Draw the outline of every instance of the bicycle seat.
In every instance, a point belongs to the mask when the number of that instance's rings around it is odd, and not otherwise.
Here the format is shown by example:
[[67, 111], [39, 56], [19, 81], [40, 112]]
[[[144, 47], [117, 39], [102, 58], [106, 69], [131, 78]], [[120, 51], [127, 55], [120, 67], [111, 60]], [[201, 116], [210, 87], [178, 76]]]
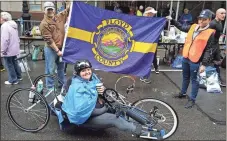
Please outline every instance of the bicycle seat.
[[25, 58], [31, 54], [29, 53], [24, 55], [23, 55], [15, 59], [16, 60], [20, 60]]

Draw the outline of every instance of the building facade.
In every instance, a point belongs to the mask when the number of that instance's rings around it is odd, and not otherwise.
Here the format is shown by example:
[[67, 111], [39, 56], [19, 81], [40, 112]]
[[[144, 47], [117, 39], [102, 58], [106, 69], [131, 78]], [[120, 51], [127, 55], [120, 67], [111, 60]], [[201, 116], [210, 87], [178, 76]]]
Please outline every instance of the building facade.
[[[188, 8], [193, 16], [194, 18], [192, 19], [197, 20], [197, 16], [203, 8], [204, 9], [209, 9], [215, 12], [217, 9], [221, 7], [226, 9], [226, 1], [180, 1], [179, 7], [178, 16], [182, 14], [184, 8]], [[155, 0], [157, 1], [119, 1], [120, 6], [124, 9], [124, 13], [128, 13], [129, 7], [133, 7], [135, 8], [141, 5], [145, 7], [150, 6], [154, 8], [160, 12], [161, 13], [162, 9], [166, 8], [166, 6], [171, 3], [168, 1], [161, 1]], [[2, 1], [1, 4], [1, 10], [3, 11], [7, 11], [11, 13], [14, 20], [19, 19], [21, 16], [23, 12], [22, 11], [22, 6], [23, 2], [21, 1], [13, 1], [7, 0], [9, 1]], [[29, 8], [29, 12], [31, 15], [31, 20], [38, 20], [38, 21], [42, 20], [44, 12], [43, 11], [43, 5], [45, 1], [32, 0], [28, 0], [27, 3]], [[113, 1], [88, 1], [87, 3], [91, 4], [92, 5], [111, 10], [113, 10]], [[56, 8], [57, 6], [58, 11], [60, 11], [64, 5], [63, 2], [55, 2]], [[173, 9], [176, 10], [177, 8], [177, 1], [173, 1]], [[160, 17], [162, 15], [160, 14], [159, 14]]]

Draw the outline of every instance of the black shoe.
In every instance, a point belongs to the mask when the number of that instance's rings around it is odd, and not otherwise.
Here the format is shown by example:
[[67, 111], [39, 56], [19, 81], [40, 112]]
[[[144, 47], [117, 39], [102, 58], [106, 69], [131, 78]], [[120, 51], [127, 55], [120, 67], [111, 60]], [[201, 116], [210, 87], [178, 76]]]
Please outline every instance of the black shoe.
[[179, 99], [183, 98], [186, 98], [188, 96], [186, 94], [182, 94], [180, 93], [173, 96], [175, 98], [181, 98]]
[[156, 75], [157, 74], [159, 74], [159, 69], [157, 67], [155, 70]]
[[220, 77], [219, 81], [219, 85], [222, 87], [226, 87], [226, 84]]
[[195, 101], [193, 100], [189, 100], [185, 106], [185, 108], [189, 109], [193, 107], [195, 105]]

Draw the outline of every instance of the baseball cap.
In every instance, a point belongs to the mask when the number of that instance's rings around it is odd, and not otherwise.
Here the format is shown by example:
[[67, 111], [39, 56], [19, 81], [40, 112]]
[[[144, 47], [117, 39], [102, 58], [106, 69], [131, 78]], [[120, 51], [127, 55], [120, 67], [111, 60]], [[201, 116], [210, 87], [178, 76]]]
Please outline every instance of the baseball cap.
[[158, 12], [152, 7], [147, 7], [145, 10], [144, 14], [145, 12], [145, 14], [150, 13], [156, 14]]
[[203, 9], [198, 17], [199, 18], [211, 19], [212, 17], [212, 13], [209, 9], [205, 9], [204, 11]]
[[55, 6], [53, 2], [45, 2], [44, 4], [44, 8], [45, 10], [50, 9], [51, 9], [55, 10]]

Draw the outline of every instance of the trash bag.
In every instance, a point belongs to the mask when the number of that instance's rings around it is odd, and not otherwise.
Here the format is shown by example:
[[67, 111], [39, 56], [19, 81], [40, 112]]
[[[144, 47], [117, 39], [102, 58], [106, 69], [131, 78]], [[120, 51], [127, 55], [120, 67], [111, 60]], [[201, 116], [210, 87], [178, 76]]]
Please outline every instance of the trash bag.
[[210, 66], [206, 68], [206, 74], [207, 84], [206, 82], [207, 86], [207, 92], [210, 93], [223, 93], [221, 90], [221, 88], [219, 84], [218, 74], [216, 70], [216, 68]]
[[206, 71], [202, 72], [204, 73], [198, 73], [198, 77], [197, 75], [199, 82], [199, 88], [206, 89], [207, 87], [207, 82], [206, 75]]
[[172, 65], [173, 68], [182, 69], [182, 63], [183, 57], [184, 56], [178, 55], [173, 62]]

